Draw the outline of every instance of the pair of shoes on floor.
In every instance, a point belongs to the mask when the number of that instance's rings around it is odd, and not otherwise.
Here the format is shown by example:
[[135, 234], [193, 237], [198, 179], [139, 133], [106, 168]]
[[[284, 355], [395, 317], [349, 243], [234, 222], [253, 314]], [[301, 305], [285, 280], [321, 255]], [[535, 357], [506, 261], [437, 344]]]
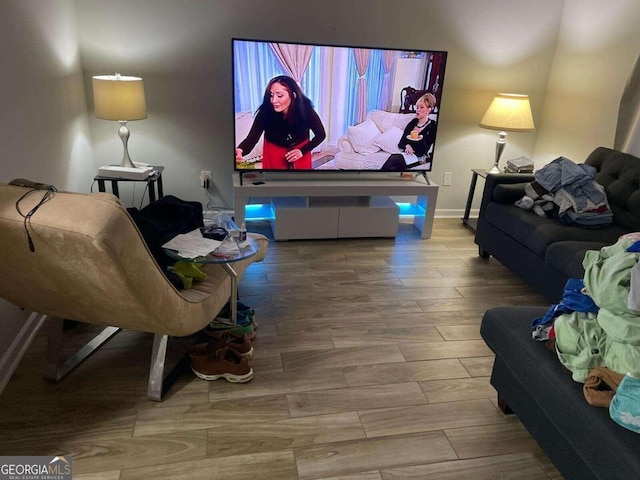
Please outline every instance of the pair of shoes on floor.
[[210, 337], [214, 337], [222, 333], [227, 333], [237, 335], [248, 335], [252, 341], [255, 337], [255, 332], [253, 328], [253, 324], [245, 317], [238, 316], [238, 320], [237, 323], [231, 323], [229, 319], [217, 317], [205, 327], [202, 331], [204, 334]]
[[247, 316], [253, 321], [255, 321], [255, 310], [239, 301], [237, 301], [237, 311], [242, 314]]
[[[256, 317], [256, 313], [254, 309], [247, 305], [237, 300], [237, 313], [239, 318], [245, 316], [249, 318], [254, 324], [254, 326], [257, 326]], [[222, 308], [222, 310], [218, 315], [219, 317], [230, 318], [231, 315], [229, 302]]]
[[192, 358], [199, 355], [210, 355], [220, 348], [225, 346], [234, 350], [241, 356], [251, 358], [254, 350], [251, 344], [250, 337], [248, 334], [238, 334], [226, 332], [211, 333], [212, 340], [197, 344], [193, 346], [189, 349], [189, 356]]
[[201, 331], [206, 335], [214, 337], [221, 333], [228, 333], [236, 335], [248, 335], [251, 341], [255, 339], [257, 326], [256, 322], [246, 315], [238, 311], [236, 323], [232, 323], [229, 319], [218, 316]]
[[237, 303], [237, 311], [239, 315], [243, 315], [248, 317], [251, 321], [254, 333], [258, 327], [258, 323], [256, 319], [256, 315], [255, 310], [239, 301]]
[[203, 328], [201, 332], [208, 337], [214, 337], [222, 333], [227, 333], [235, 335], [247, 335], [250, 341], [253, 341], [256, 337], [256, 333], [253, 325], [251, 322], [244, 324], [240, 323], [234, 324], [227, 319], [217, 317], [213, 321], [204, 328]]
[[222, 333], [211, 341], [193, 346], [188, 352], [191, 359], [191, 368], [195, 375], [202, 379], [210, 381], [217, 380], [222, 378], [232, 383], [245, 383], [253, 379], [253, 371], [250, 365], [249, 361], [253, 353], [253, 349], [247, 335], [233, 335], [226, 333]]

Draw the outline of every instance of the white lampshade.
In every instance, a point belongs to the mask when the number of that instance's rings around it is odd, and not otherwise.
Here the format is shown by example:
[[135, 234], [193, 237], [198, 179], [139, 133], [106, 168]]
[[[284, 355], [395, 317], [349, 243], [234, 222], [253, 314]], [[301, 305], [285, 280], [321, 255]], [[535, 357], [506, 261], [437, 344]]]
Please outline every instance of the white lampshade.
[[94, 109], [96, 117], [101, 119], [117, 121], [130, 121], [143, 119], [147, 118], [147, 112], [143, 81], [141, 77], [125, 76], [116, 73], [116, 75], [93, 76]]
[[479, 125], [481, 127], [489, 129], [519, 132], [527, 132], [535, 129], [528, 95], [498, 93], [495, 97], [483, 117]]

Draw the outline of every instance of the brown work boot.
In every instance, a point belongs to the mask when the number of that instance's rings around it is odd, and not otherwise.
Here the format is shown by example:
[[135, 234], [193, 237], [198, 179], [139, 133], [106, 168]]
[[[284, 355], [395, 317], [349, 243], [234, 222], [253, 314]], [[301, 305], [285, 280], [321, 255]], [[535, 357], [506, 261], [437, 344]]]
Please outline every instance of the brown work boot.
[[210, 381], [222, 378], [232, 383], [245, 383], [249, 381], [253, 378], [253, 371], [250, 366], [248, 357], [244, 357], [228, 346], [223, 346], [210, 354], [196, 355], [191, 358], [191, 368], [195, 375], [202, 379]]

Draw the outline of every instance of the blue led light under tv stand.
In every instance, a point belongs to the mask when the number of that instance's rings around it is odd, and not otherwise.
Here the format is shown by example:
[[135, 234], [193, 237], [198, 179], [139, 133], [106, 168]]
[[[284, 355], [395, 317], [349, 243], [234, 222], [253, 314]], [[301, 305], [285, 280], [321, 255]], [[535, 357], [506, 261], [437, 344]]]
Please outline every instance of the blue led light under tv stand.
[[[376, 173], [368, 174], [362, 172], [343, 175], [320, 175], [316, 172], [311, 176], [261, 173], [250, 179], [246, 178], [241, 182], [241, 174], [234, 175], [234, 195], [235, 219], [238, 224], [257, 217], [271, 222], [275, 240], [326, 238], [389, 237], [396, 236], [400, 215], [413, 215], [413, 225], [420, 230], [422, 238], [431, 238], [432, 229], [439, 186], [430, 182], [426, 175], [401, 176], [397, 173], [391, 174]], [[391, 197], [415, 197], [414, 201], [396, 203]]]

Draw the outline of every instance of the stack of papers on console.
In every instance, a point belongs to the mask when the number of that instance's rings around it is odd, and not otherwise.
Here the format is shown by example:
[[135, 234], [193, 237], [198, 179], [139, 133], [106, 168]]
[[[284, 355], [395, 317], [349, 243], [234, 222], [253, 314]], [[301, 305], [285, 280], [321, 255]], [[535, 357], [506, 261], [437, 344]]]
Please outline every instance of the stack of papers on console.
[[164, 244], [162, 248], [173, 250], [175, 250], [180, 257], [187, 258], [193, 258], [205, 256], [213, 252], [221, 245], [221, 241], [205, 238], [202, 235], [199, 229], [198, 229], [186, 234], [180, 234]]

